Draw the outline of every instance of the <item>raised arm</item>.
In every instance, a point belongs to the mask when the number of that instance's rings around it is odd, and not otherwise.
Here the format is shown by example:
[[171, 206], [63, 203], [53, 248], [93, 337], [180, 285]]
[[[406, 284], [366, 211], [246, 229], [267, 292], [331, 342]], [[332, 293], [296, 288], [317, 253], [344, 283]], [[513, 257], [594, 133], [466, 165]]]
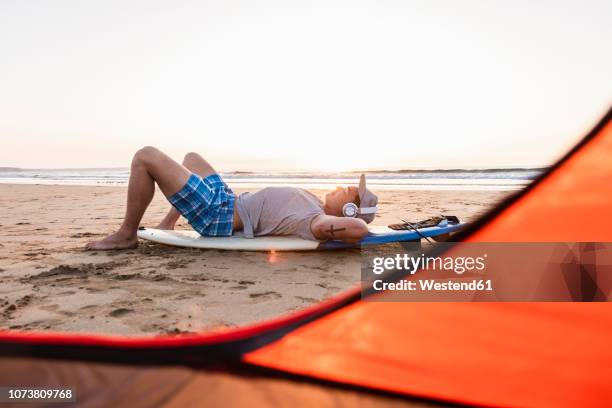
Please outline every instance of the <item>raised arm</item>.
[[367, 225], [363, 220], [356, 218], [339, 217], [327, 215], [319, 215], [311, 222], [311, 230], [314, 236], [319, 240], [340, 240], [349, 243], [355, 243], [360, 241], [364, 236], [368, 234], [368, 229]]

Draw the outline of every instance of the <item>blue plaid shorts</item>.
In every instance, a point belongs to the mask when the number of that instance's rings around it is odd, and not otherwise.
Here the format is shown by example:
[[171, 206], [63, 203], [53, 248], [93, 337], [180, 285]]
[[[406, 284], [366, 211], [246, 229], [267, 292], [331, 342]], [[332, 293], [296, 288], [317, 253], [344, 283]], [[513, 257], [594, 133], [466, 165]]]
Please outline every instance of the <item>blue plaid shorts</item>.
[[182, 189], [169, 198], [170, 203], [184, 216], [195, 231], [205, 236], [231, 236], [233, 228], [233, 215], [235, 196], [233, 192], [221, 178], [218, 174], [213, 174], [203, 178], [193, 173]]

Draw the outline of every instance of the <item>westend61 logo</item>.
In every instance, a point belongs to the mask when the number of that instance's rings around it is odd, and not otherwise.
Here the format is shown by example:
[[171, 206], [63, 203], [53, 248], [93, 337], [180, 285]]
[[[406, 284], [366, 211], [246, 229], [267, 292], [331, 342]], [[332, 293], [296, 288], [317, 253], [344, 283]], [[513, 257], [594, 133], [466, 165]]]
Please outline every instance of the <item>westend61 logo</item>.
[[486, 267], [485, 262], [487, 254], [476, 257], [442, 257], [438, 256], [434, 257], [426, 257], [424, 253], [419, 256], [410, 256], [407, 254], [397, 254], [393, 257], [374, 257], [372, 272], [378, 276], [386, 271], [395, 270], [401, 270], [408, 271], [413, 275], [419, 270], [453, 271], [457, 274], [460, 275], [466, 272], [483, 271]]

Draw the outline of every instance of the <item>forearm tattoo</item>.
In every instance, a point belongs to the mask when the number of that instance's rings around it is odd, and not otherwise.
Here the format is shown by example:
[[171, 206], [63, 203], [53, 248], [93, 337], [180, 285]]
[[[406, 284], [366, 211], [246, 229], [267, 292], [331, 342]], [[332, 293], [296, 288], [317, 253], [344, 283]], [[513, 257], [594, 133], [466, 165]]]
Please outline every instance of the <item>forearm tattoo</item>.
[[335, 239], [335, 232], [339, 232], [347, 230], [345, 229], [347, 228], [342, 228], [334, 229], [334, 226], [332, 225], [329, 226], [331, 227], [327, 230], [324, 231], [329, 234], [332, 239]]

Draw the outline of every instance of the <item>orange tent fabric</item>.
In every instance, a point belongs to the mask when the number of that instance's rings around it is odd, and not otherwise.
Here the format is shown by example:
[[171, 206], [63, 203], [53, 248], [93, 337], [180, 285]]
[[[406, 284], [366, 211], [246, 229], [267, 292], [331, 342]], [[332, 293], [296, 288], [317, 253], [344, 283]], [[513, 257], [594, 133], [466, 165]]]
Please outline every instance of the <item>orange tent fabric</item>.
[[[290, 333], [280, 340], [247, 354], [244, 358], [249, 363], [328, 380], [461, 403], [502, 406], [605, 406], [612, 400], [612, 305], [603, 303], [381, 303], [366, 300], [352, 304]], [[488, 220], [466, 239], [484, 242], [610, 241], [612, 237], [612, 190], [609, 183], [612, 178], [612, 124], [609, 114], [589, 137], [542, 179], [519, 197], [488, 216]]]
[[612, 182], [612, 122], [608, 120], [597, 135], [587, 142], [531, 190], [503, 211], [497, 213], [495, 218], [472, 235], [470, 240], [485, 242], [536, 242], [608, 242], [612, 240], [612, 191], [610, 187]]

